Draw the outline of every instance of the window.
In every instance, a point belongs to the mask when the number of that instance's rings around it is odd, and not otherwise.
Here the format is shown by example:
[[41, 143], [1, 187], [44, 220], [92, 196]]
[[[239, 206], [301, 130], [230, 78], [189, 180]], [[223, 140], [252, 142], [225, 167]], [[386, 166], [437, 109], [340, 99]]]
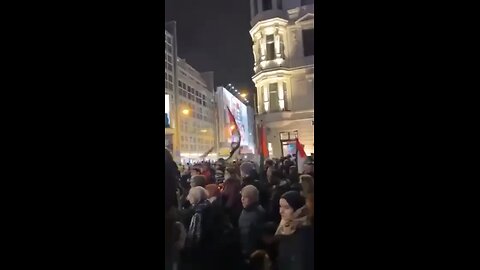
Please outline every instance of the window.
[[277, 0], [277, 9], [282, 9], [282, 0]]
[[264, 104], [264, 108], [265, 112], [268, 112], [269, 110], [269, 97], [268, 88], [267, 88], [263, 86], [262, 85], [263, 98]]
[[255, 16], [258, 12], [258, 0], [253, 0], [253, 15]]
[[286, 103], [287, 98], [286, 83], [284, 82], [279, 84], [280, 89], [278, 90], [279, 104], [280, 110], [284, 111], [284, 110], [288, 109], [286, 107], [287, 104]]
[[267, 49], [266, 60], [274, 60], [275, 58], [275, 50], [274, 35], [267, 35], [266, 37]]
[[307, 5], [314, 4], [314, 0], [301, 0], [301, 6]]
[[314, 55], [314, 29], [310, 29], [306, 30], [302, 30], [303, 46], [304, 52], [304, 56], [310, 56]]
[[172, 75], [169, 74], [168, 76], [168, 80], [169, 82], [173, 82], [173, 78]]
[[270, 10], [272, 9], [272, 0], [262, 0], [263, 11]]
[[273, 83], [269, 85], [269, 91], [270, 107], [270, 111], [275, 112], [280, 111], [279, 96], [278, 89], [278, 85], [277, 83]]

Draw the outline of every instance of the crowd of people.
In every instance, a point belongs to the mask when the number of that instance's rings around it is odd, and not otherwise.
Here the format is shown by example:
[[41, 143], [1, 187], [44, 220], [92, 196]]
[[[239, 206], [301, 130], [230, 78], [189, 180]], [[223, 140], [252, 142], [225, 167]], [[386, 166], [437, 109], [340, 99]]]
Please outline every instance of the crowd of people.
[[226, 162], [222, 158], [214, 163], [204, 162], [182, 166], [175, 163], [170, 153], [165, 150], [165, 180], [166, 194], [165, 198], [166, 244], [166, 269], [185, 270], [209, 269], [256, 270], [313, 270], [314, 230], [314, 174], [313, 159], [303, 165], [303, 170], [299, 173], [293, 157], [289, 156], [274, 160], [268, 158], [262, 165], [249, 161]]

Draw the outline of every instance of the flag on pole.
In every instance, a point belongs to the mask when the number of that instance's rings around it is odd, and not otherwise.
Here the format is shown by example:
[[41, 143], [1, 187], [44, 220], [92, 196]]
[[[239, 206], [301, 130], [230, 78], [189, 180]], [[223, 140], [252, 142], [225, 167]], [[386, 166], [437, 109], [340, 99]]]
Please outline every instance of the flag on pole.
[[297, 154], [296, 152], [297, 164], [298, 172], [301, 173], [303, 173], [304, 169], [303, 168], [305, 162], [307, 158], [307, 156], [304, 150], [304, 146], [300, 143], [298, 138], [296, 138], [296, 144]]
[[[232, 136], [231, 150], [230, 155], [227, 159], [227, 160], [231, 158], [235, 152], [236, 151], [239, 149], [241, 140], [241, 135], [237, 124], [235, 118], [230, 110], [228, 106], [227, 107], [227, 111], [231, 126], [230, 127], [231, 132]], [[234, 135], [238, 136], [238, 142], [235, 142], [234, 140], [235, 136]]]
[[208, 156], [208, 154], [209, 154], [213, 151], [214, 147], [211, 147], [208, 151], [201, 155], [200, 158], [202, 158], [202, 159]]

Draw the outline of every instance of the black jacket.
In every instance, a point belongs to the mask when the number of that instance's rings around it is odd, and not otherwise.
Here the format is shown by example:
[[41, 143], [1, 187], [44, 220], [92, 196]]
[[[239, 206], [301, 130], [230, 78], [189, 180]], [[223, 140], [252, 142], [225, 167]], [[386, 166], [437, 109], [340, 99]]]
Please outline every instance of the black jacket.
[[242, 253], [248, 257], [258, 247], [258, 243], [260, 240], [263, 223], [265, 222], [265, 211], [262, 206], [255, 204], [243, 210], [239, 218], [239, 227], [242, 246]]
[[298, 229], [292, 235], [284, 236], [279, 236], [278, 240], [279, 250], [277, 261], [279, 270], [314, 270], [314, 241], [313, 226], [306, 226]]

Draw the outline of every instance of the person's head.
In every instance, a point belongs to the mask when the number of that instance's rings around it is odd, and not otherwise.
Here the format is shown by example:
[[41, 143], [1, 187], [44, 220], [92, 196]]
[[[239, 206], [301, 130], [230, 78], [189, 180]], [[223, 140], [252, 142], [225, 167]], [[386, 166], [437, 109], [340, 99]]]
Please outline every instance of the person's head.
[[275, 166], [274, 165], [274, 161], [271, 159], [266, 159], [264, 162], [265, 169], [266, 168]]
[[210, 184], [205, 187], [205, 190], [206, 188], [208, 194], [207, 198], [209, 199], [213, 197], [218, 197], [220, 195], [220, 191], [218, 185], [214, 184]]
[[202, 164], [200, 168], [202, 173], [210, 169], [210, 167], [209, 163], [206, 163], [206, 162]]
[[241, 176], [242, 178], [250, 176], [252, 176], [253, 172], [255, 169], [253, 164], [249, 162], [245, 162], [240, 165], [240, 170]]
[[207, 199], [207, 192], [203, 187], [197, 186], [191, 188], [187, 197], [188, 202], [189, 201], [191, 205], [195, 205]]
[[165, 197], [165, 210], [169, 209], [175, 205], [176, 197], [176, 185], [178, 182], [178, 169], [176, 165], [170, 152], [166, 148], [165, 150]]
[[308, 164], [304, 164], [303, 169], [304, 170], [303, 173], [306, 174], [313, 175], [314, 171], [314, 165], [312, 164], [306, 163]]
[[205, 176], [201, 175], [196, 175], [191, 178], [191, 182], [190, 183], [191, 187], [194, 187], [199, 186], [204, 187], [206, 184], [206, 180]]
[[289, 171], [289, 179], [293, 182], [298, 182], [299, 179], [297, 167], [295, 166], [290, 166]]
[[282, 178], [282, 174], [280, 170], [278, 170], [273, 167], [269, 167], [267, 171], [267, 178], [269, 183], [273, 185], [275, 185], [279, 184]]
[[202, 174], [201, 173], [201, 172], [200, 168], [196, 167], [194, 167], [190, 169], [191, 175], [192, 177], [198, 175]]
[[310, 175], [306, 174], [300, 176], [300, 183], [302, 186], [302, 192], [305, 197], [308, 194], [314, 193], [314, 180]]
[[301, 196], [299, 192], [295, 191], [288, 191], [282, 195], [279, 202], [280, 206], [279, 211], [282, 219], [287, 220], [291, 220], [295, 219], [295, 217], [294, 213], [299, 209], [305, 206], [305, 197]]
[[250, 264], [250, 269], [255, 270], [260, 270], [269, 269], [271, 268], [271, 264], [270, 259], [266, 251], [262, 250], [257, 250], [251, 254], [250, 257], [250, 261], [249, 266]]
[[237, 171], [235, 167], [233, 166], [228, 166], [225, 171], [225, 176], [224, 174], [225, 179], [233, 178], [237, 179], [238, 178], [237, 175]]
[[252, 205], [253, 204], [258, 202], [259, 196], [259, 192], [257, 188], [255, 186], [251, 185], [246, 185], [241, 191], [241, 201], [244, 208], [246, 208]]

